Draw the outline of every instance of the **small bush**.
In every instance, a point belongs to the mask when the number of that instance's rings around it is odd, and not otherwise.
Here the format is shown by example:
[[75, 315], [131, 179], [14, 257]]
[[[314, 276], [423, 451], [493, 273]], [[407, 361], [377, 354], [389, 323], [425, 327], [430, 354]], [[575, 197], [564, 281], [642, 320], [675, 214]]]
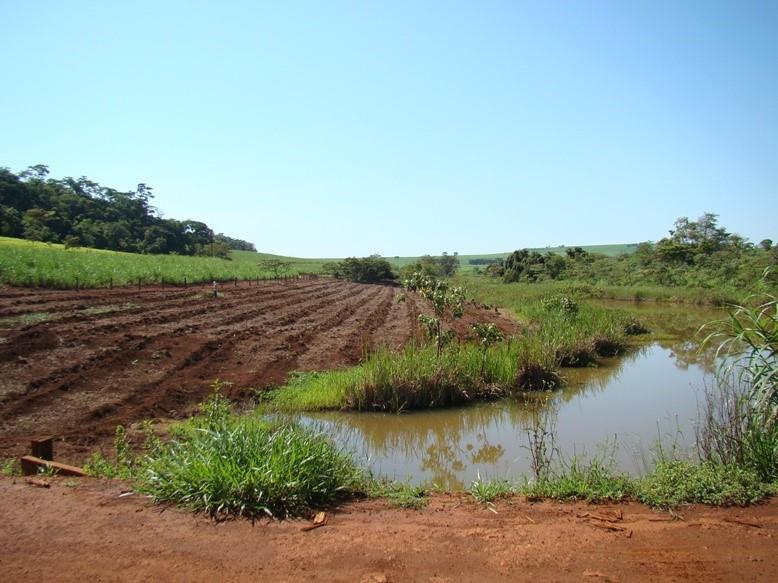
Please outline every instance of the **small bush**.
[[659, 461], [653, 472], [642, 480], [638, 486], [637, 497], [641, 502], [658, 507], [671, 507], [686, 504], [701, 503], [719, 506], [744, 506], [758, 501], [768, 494], [766, 487], [754, 472], [731, 465], [704, 463], [698, 465], [685, 461], [674, 460], [672, 461]]
[[547, 296], [541, 300], [541, 304], [544, 309], [551, 312], [557, 312], [566, 315], [572, 315], [578, 313], [578, 303], [572, 298], [568, 296], [556, 294], [556, 295]]

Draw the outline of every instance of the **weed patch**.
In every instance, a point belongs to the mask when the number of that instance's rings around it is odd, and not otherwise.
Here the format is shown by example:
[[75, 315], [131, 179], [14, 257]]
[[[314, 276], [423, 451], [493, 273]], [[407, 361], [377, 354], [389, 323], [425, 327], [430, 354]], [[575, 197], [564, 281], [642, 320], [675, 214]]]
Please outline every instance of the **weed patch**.
[[703, 463], [698, 465], [685, 461], [660, 461], [652, 473], [639, 482], [637, 492], [637, 499], [652, 506], [664, 508], [695, 503], [701, 503], [719, 506], [743, 506], [757, 502], [770, 492], [754, 472], [734, 465]]
[[377, 481], [372, 483], [369, 489], [369, 495], [372, 497], [383, 498], [390, 502], [393, 506], [400, 508], [418, 510], [426, 506], [428, 502], [428, 495], [426, 487], [399, 482], [383, 482]]

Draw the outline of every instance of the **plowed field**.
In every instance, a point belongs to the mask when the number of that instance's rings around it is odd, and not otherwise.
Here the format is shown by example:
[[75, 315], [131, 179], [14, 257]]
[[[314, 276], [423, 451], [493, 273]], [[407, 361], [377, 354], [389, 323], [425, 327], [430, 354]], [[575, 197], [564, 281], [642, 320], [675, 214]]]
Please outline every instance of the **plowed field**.
[[[59, 291], [0, 288], [0, 457], [27, 453], [31, 437], [54, 435], [58, 460], [77, 461], [96, 444], [110, 439], [117, 424], [130, 425], [146, 418], [165, 419], [185, 417], [210, 391], [216, 378], [232, 383], [224, 392], [236, 401], [248, 401], [255, 391], [281, 383], [294, 370], [321, 370], [356, 364], [367, 349], [382, 344], [398, 349], [417, 332], [417, 317], [424, 304], [411, 293], [405, 302], [397, 303], [398, 288], [382, 285], [363, 285], [328, 279], [225, 285], [215, 299], [208, 287]], [[470, 304], [464, 318], [451, 324], [464, 337], [474, 321], [494, 321], [507, 332], [513, 332], [514, 322], [489, 310]]]

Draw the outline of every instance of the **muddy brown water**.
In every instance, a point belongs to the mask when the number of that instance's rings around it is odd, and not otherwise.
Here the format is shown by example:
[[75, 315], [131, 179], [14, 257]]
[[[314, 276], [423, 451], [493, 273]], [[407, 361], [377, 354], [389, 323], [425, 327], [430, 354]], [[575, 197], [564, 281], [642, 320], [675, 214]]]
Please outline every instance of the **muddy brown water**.
[[657, 443], [688, 450], [694, 445], [696, 419], [705, 386], [713, 383], [715, 366], [712, 351], [700, 353], [700, 326], [725, 315], [721, 310], [682, 305], [622, 302], [599, 302], [606, 307], [632, 311], [651, 327], [651, 334], [641, 339], [626, 356], [605, 360], [598, 368], [564, 369], [567, 386], [555, 392], [452, 409], [402, 414], [352, 413], [327, 413], [304, 415], [301, 420], [330, 434], [338, 444], [353, 452], [355, 459], [382, 477], [455, 489], [466, 487], [476, 478], [518, 480], [531, 475], [528, 431], [543, 414], [551, 419], [556, 429], [556, 444], [563, 458], [605, 456], [621, 470], [638, 476], [651, 466]]

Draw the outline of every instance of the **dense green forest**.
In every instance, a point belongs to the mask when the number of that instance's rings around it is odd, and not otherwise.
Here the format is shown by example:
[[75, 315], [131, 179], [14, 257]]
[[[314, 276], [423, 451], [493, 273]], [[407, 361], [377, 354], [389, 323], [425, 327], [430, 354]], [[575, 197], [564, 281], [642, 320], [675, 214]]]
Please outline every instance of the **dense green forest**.
[[[718, 225], [718, 216], [708, 212], [694, 222], [685, 217], [678, 219], [668, 236], [655, 243], [640, 243], [634, 253], [612, 257], [589, 253], [579, 247], [567, 248], [565, 255], [538, 252], [525, 249], [515, 251], [504, 260], [491, 263], [482, 270], [484, 274], [500, 278], [507, 282], [535, 282], [553, 280], [569, 280], [608, 285], [650, 285], [680, 287], [713, 288], [728, 286], [739, 289], [752, 289], [760, 281], [766, 268], [778, 265], [778, 248], [767, 238], [756, 245]], [[777, 273], [773, 268], [768, 276], [768, 284], [775, 285]]]
[[0, 168], [0, 236], [14, 237], [53, 243], [62, 243], [69, 247], [89, 247], [135, 253], [197, 255], [228, 257], [230, 249], [255, 251], [254, 244], [215, 233], [201, 221], [167, 219], [160, 217], [151, 203], [153, 197], [152, 188], [142, 183], [138, 185], [135, 191], [123, 192], [103, 186], [84, 177], [56, 179], [49, 178], [49, 168], [44, 165], [34, 165], [16, 175], [7, 168]]

